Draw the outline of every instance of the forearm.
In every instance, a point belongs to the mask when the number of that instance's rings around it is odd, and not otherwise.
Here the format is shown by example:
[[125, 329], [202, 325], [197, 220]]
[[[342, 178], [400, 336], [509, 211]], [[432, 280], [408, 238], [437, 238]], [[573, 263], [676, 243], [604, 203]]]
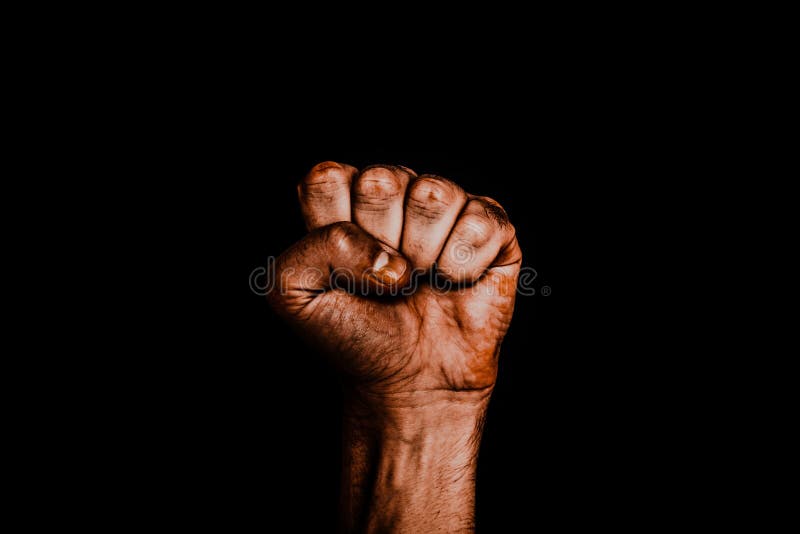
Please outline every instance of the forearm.
[[457, 398], [461, 394], [445, 393], [422, 404], [402, 401], [390, 407], [373, 405], [360, 399], [350, 399], [346, 408], [345, 421], [344, 465], [342, 487], [342, 524], [344, 532], [472, 532], [474, 528], [475, 478], [478, 451], [489, 393], [467, 394], [468, 398]]

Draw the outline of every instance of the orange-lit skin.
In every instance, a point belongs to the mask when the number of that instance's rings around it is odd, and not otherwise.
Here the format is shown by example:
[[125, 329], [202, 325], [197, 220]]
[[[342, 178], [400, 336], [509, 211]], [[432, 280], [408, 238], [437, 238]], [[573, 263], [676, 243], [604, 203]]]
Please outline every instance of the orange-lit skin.
[[[315, 166], [298, 187], [301, 209], [310, 233], [277, 259], [279, 290], [269, 294], [273, 307], [335, 362], [347, 379], [344, 470], [341, 511], [344, 532], [473, 532], [475, 462], [487, 405], [496, 380], [499, 349], [512, 317], [521, 256], [514, 230], [501, 207], [491, 199], [470, 195], [450, 180], [428, 175], [418, 176], [410, 169], [388, 165], [370, 167], [362, 172], [343, 164], [327, 162]], [[374, 297], [376, 290], [408, 286], [412, 271], [428, 272], [435, 261], [441, 278], [463, 284], [466, 289], [442, 292], [423, 282], [411, 295]], [[367, 296], [329, 287], [331, 269], [350, 272], [368, 291]]]

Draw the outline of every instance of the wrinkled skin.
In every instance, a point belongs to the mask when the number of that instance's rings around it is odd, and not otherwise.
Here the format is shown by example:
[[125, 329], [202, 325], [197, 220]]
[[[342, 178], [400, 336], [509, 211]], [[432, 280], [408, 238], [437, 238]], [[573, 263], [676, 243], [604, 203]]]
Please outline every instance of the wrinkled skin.
[[[465, 395], [490, 392], [496, 380], [499, 348], [511, 320], [521, 256], [514, 230], [501, 207], [491, 199], [469, 195], [451, 181], [438, 177], [416, 174], [409, 169], [393, 166], [372, 166], [359, 173], [354, 167], [327, 161], [314, 167], [298, 187], [300, 204], [310, 234], [279, 257], [276, 269], [281, 288], [270, 295], [271, 304], [309, 339], [331, 356], [358, 389], [379, 400], [420, 403], [429, 394]], [[363, 284], [368, 294], [350, 294], [345, 289], [331, 289], [330, 274], [332, 270], [352, 272], [351, 279]], [[442, 291], [431, 286], [429, 274], [435, 261], [438, 280], [462, 285], [462, 290]], [[390, 296], [384, 294], [410, 285], [415, 280], [412, 271], [419, 273], [413, 294]], [[378, 270], [373, 268], [382, 251], [389, 251], [389, 264]], [[383, 289], [384, 297], [374, 295]]]

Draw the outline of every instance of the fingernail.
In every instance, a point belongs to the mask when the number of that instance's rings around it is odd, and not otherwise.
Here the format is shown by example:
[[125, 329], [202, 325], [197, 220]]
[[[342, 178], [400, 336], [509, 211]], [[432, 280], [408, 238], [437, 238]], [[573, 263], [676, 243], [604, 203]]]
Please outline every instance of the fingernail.
[[376, 257], [373, 267], [373, 276], [379, 281], [384, 284], [394, 284], [401, 278], [405, 271], [406, 267], [406, 263], [401, 257], [388, 254], [387, 252], [383, 251]]
[[375, 271], [379, 270], [387, 264], [389, 263], [390, 256], [386, 251], [382, 251], [377, 257], [374, 263], [373, 268]]

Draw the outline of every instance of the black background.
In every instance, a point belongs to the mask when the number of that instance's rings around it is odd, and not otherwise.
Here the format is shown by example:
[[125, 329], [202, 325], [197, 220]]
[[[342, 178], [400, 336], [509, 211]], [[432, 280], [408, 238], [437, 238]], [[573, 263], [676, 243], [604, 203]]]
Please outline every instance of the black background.
[[[103, 356], [97, 368], [102, 396], [92, 395], [91, 405], [101, 404], [97, 427], [104, 436], [88, 449], [90, 456], [113, 456], [100, 466], [114, 483], [131, 484], [133, 508], [121, 520], [216, 526], [221, 530], [334, 531], [338, 494], [340, 451], [340, 393], [335, 374], [270, 314], [264, 300], [249, 291], [248, 275], [304, 235], [293, 187], [317, 161], [335, 160], [357, 165], [394, 163], [452, 178], [473, 193], [494, 197], [504, 205], [517, 229], [526, 265], [537, 269], [536, 290], [549, 285], [553, 294], [521, 297], [504, 347], [479, 461], [477, 514], [480, 532], [519, 532], [555, 524], [562, 528], [633, 523], [657, 501], [650, 490], [692, 445], [665, 430], [678, 419], [656, 408], [684, 392], [676, 385], [661, 400], [665, 375], [693, 376], [692, 362], [668, 345], [672, 332], [647, 335], [655, 320], [643, 307], [623, 302], [623, 293], [657, 305], [691, 306], [664, 276], [655, 279], [649, 268], [677, 258], [690, 268], [692, 258], [667, 250], [643, 220], [669, 192], [692, 197], [694, 184], [675, 184], [694, 167], [674, 168], [676, 156], [695, 146], [678, 97], [651, 91], [665, 82], [660, 68], [651, 76], [641, 71], [652, 61], [646, 53], [615, 71], [611, 64], [620, 56], [593, 43], [575, 45], [569, 32], [550, 40], [536, 36], [552, 21], [542, 18], [532, 31], [506, 32], [518, 41], [498, 51], [483, 50], [483, 33], [463, 65], [453, 61], [458, 45], [447, 41], [426, 72], [414, 72], [383, 57], [370, 64], [379, 72], [346, 69], [340, 61], [350, 54], [327, 47], [346, 34], [371, 47], [353, 28], [323, 33], [327, 42], [311, 49], [311, 55], [332, 56], [322, 66], [296, 59], [294, 43], [277, 38], [263, 57], [260, 48], [235, 38], [227, 49], [220, 39], [200, 51], [187, 39], [169, 53], [159, 47], [140, 78], [126, 70], [112, 82], [125, 92], [112, 92], [93, 129], [101, 141], [84, 147], [102, 176], [85, 193], [101, 214], [82, 214], [102, 256], [87, 270], [113, 305], [97, 306], [103, 320], [82, 327], [98, 338]], [[656, 216], [662, 225], [683, 215], [672, 202]], [[650, 518], [648, 526], [681, 505], [678, 498]], [[520, 59], [507, 56], [508, 48], [537, 51]], [[680, 331], [687, 320], [675, 314], [669, 330]], [[300, 74], [279, 72], [281, 62], [294, 66]], [[236, 33], [258, 41], [265, 31]], [[655, 241], [656, 252], [647, 257], [641, 250]], [[576, 53], [565, 59], [554, 53], [574, 48]], [[406, 37], [380, 37], [405, 45]], [[110, 500], [129, 500], [109, 490]], [[115, 243], [120, 257], [107, 255]], [[168, 511], [169, 521], [152, 515]]]

